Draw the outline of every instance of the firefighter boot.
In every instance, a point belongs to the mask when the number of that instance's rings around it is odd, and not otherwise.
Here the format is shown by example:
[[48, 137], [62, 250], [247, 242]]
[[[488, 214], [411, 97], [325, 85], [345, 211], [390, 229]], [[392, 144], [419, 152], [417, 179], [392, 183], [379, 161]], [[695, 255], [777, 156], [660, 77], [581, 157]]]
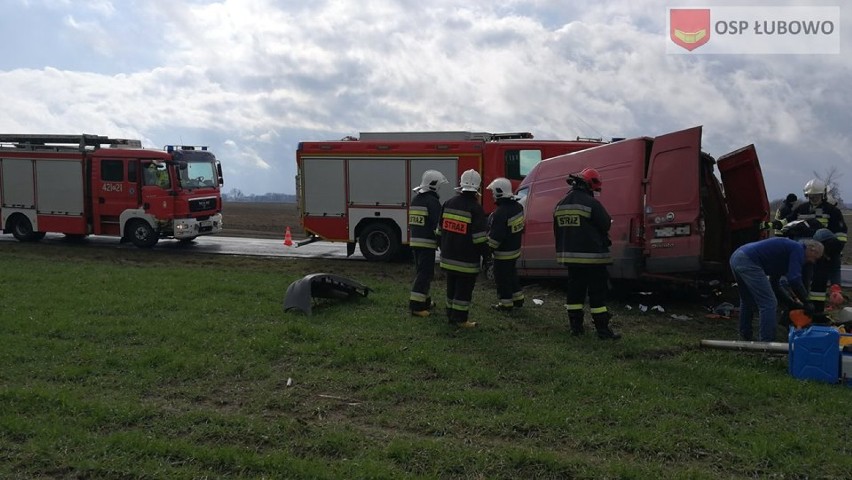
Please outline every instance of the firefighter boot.
[[584, 314], [582, 310], [574, 312], [569, 312], [569, 321], [570, 331], [572, 336], [582, 336], [585, 332], [583, 324], [584, 324]]
[[621, 338], [621, 334], [614, 332], [609, 326], [609, 322], [611, 318], [611, 314], [608, 312], [593, 314], [593, 322], [594, 322], [598, 338], [603, 339], [616, 340]]

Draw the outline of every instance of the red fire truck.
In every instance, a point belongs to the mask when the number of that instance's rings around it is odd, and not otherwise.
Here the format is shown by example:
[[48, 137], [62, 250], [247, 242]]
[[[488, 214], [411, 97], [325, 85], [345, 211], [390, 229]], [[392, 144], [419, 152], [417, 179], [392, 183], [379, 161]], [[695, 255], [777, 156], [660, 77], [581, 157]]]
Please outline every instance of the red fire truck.
[[152, 247], [161, 238], [173, 238], [188, 243], [198, 236], [219, 233], [222, 228], [220, 187], [223, 183], [221, 165], [206, 147], [170, 146], [163, 150], [143, 149], [139, 140], [117, 139], [93, 135], [36, 135], [0, 134], [0, 215], [3, 231], [24, 242], [40, 240], [49, 232], [81, 237], [92, 234], [122, 237], [139, 247]]
[[[536, 166], [521, 183], [518, 193], [525, 208], [526, 225], [518, 268], [519, 274], [530, 277], [563, 276], [568, 272], [556, 263], [553, 227], [553, 209], [570, 189], [565, 179], [587, 167], [596, 168], [602, 176], [603, 186], [599, 199], [613, 219], [610, 234], [613, 263], [609, 272], [613, 279], [658, 279], [691, 282], [724, 278], [727, 274], [730, 254], [740, 245], [767, 237], [767, 231], [759, 226], [768, 219], [770, 208], [756, 151], [752, 144], [715, 159], [701, 150], [702, 126], [651, 138], [645, 137], [623, 140], [572, 154], [547, 159]], [[720, 179], [714, 174], [714, 167], [718, 168]]]
[[[419, 185], [423, 172], [429, 169], [441, 171], [450, 182], [438, 191], [442, 201], [450, 198], [462, 172], [474, 168], [482, 174], [482, 189], [497, 177], [509, 178], [515, 188], [529, 171], [543, 159], [600, 145], [601, 140], [579, 139], [571, 141], [535, 141], [530, 133], [440, 132], [360, 133], [360, 138], [348, 137], [339, 141], [300, 142], [296, 154], [298, 174], [296, 181], [301, 223], [309, 237], [300, 244], [321, 240], [347, 243], [349, 255], [354, 253], [355, 244], [359, 242], [361, 253], [370, 261], [387, 261], [393, 259], [410, 242], [407, 221], [412, 189]], [[492, 195], [482, 195], [486, 213], [494, 209]]]

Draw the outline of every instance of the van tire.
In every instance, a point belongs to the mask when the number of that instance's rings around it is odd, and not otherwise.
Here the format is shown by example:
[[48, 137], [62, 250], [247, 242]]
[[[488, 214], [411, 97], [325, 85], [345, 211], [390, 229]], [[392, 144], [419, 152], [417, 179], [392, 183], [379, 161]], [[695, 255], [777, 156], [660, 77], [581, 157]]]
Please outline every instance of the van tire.
[[396, 256], [400, 247], [400, 241], [399, 237], [392, 227], [384, 223], [374, 222], [364, 227], [359, 236], [359, 245], [361, 253], [368, 261], [387, 262], [393, 260]]

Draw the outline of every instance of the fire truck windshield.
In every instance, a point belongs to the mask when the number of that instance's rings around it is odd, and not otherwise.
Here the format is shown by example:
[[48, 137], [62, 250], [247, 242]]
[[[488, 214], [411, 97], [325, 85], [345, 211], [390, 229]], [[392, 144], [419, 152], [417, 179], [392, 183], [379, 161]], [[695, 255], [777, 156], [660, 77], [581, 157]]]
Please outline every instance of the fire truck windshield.
[[187, 152], [181, 155], [175, 155], [177, 166], [179, 184], [183, 188], [196, 188], [213, 187], [218, 185], [218, 174], [214, 156], [207, 152]]

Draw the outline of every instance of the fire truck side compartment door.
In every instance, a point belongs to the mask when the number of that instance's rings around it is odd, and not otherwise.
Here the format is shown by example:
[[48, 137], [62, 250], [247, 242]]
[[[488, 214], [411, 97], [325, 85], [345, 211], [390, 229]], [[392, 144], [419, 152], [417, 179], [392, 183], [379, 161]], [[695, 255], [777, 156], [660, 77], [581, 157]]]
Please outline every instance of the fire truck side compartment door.
[[302, 180], [304, 187], [304, 215], [313, 216], [341, 217], [346, 213], [345, 160], [336, 158], [302, 158]]
[[368, 158], [364, 159], [348, 159], [348, 173], [349, 205], [386, 206], [406, 207], [410, 198], [406, 187], [406, 162], [400, 158]]
[[697, 271], [700, 267], [703, 241], [700, 229], [700, 213], [699, 176], [702, 127], [698, 126], [656, 137], [653, 142], [646, 176], [645, 235], [647, 248], [646, 269], [649, 273], [671, 273]]
[[760, 231], [756, 224], [769, 218], [770, 208], [762, 173], [754, 145], [750, 145], [719, 157], [717, 162], [725, 194], [725, 201], [728, 212], [728, 223], [731, 233], [732, 250], [745, 243], [760, 240]]

